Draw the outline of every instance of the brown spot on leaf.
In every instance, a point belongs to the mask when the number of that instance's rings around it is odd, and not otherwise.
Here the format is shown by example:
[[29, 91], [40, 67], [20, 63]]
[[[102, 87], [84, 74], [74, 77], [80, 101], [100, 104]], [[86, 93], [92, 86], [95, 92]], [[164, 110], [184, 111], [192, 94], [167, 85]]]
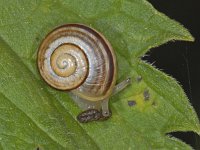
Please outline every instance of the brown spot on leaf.
[[153, 100], [152, 106], [156, 106], [156, 102], [154, 101]]
[[36, 41], [39, 41], [39, 37], [36, 37]]

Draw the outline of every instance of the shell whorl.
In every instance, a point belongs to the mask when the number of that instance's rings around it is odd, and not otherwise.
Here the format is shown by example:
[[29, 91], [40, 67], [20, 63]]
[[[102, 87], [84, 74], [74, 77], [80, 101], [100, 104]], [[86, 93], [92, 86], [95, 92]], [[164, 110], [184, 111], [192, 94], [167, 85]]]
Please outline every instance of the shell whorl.
[[84, 25], [76, 24], [66, 24], [55, 29], [47, 35], [40, 46], [38, 54], [38, 66], [41, 74], [45, 81], [55, 88], [63, 90], [71, 90], [75, 94], [80, 97], [87, 100], [94, 101], [102, 100], [110, 96], [114, 87], [116, 80], [116, 60], [115, 55], [108, 41], [98, 32]]

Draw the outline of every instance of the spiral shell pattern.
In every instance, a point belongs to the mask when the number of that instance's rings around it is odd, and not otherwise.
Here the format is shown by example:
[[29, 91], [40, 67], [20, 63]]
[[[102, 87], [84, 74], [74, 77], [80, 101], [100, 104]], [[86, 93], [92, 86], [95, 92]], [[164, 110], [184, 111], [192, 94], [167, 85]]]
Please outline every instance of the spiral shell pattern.
[[113, 90], [116, 80], [116, 60], [115, 55], [111, 46], [104, 36], [95, 30], [91, 28], [84, 25], [76, 24], [66, 24], [55, 29], [47, 35], [41, 44], [39, 48], [38, 57], [38, 66], [41, 74], [45, 81], [55, 88], [62, 90], [69, 90], [81, 98], [91, 101], [95, 101], [102, 100], [109, 97]]

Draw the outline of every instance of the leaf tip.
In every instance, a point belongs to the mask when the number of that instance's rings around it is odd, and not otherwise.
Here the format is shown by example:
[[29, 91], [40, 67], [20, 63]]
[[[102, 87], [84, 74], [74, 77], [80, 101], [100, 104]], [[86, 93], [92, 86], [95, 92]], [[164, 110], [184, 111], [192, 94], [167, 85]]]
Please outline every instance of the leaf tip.
[[192, 42], [196, 41], [195, 40], [195, 39], [191, 33], [186, 29], [186, 34], [184, 35], [187, 35], [183, 38], [182, 39], [182, 40]]
[[191, 33], [189, 32], [191, 31], [187, 31], [189, 30], [184, 27], [183, 28], [183, 32], [181, 33], [183, 33], [180, 40], [192, 42], [196, 41], [195, 40], [195, 39]]
[[188, 41], [194, 42], [195, 40], [195, 38], [190, 34], [189, 38], [188, 36]]

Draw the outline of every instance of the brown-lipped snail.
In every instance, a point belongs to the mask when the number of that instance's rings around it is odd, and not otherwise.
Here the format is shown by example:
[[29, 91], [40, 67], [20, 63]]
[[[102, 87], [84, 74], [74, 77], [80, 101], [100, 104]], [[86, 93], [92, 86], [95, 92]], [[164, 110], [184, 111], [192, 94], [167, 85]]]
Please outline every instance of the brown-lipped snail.
[[69, 91], [70, 94], [73, 99], [83, 111], [83, 112], [78, 115], [77, 119], [81, 122], [87, 122], [95, 120], [101, 120], [105, 118], [109, 118], [111, 115], [108, 105], [109, 99], [112, 95], [120, 91], [126, 87], [130, 82], [129, 78], [116, 85], [117, 71], [117, 65], [115, 53], [110, 44], [102, 34], [95, 30], [87, 26], [80, 24], [66, 24], [56, 28], [47, 35], [40, 45], [38, 52], [38, 65], [39, 71], [42, 77], [48, 84], [57, 89], [65, 91]]

